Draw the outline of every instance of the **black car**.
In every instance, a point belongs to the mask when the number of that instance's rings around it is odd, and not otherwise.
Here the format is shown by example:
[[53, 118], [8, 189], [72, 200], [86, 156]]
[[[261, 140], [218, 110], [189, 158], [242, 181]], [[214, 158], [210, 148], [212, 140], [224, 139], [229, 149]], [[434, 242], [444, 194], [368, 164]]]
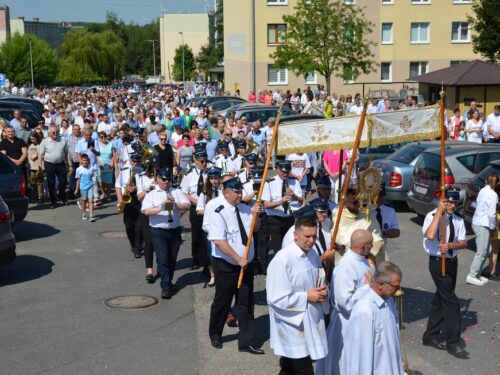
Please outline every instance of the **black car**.
[[13, 163], [9, 158], [0, 152], [0, 194], [5, 202], [6, 202], [10, 210], [10, 219], [12, 223], [22, 221], [27, 215], [29, 200], [27, 196], [27, 182], [20, 168]]
[[246, 100], [238, 96], [208, 96], [206, 97], [199, 97], [192, 99], [188, 99], [185, 104], [185, 107], [190, 107], [192, 102], [195, 102], [197, 107], [205, 106], [205, 105], [209, 106], [213, 103], [227, 100], [227, 101], [231, 100], [237, 102], [246, 103]]
[[[26, 118], [27, 121], [30, 128], [32, 129], [38, 126], [38, 122], [43, 120], [43, 117], [36, 114], [32, 111], [23, 109], [20, 110], [21, 114], [21, 117]], [[10, 122], [14, 117], [14, 110], [16, 109], [9, 109], [1, 108], [0, 106], [0, 118], [2, 118], [9, 121]]]
[[9, 207], [7, 205], [0, 194], [0, 266], [6, 265], [10, 263], [15, 259], [16, 255], [15, 251], [16, 247], [15, 238], [12, 232], [11, 220]]
[[490, 162], [488, 166], [475, 176], [467, 183], [462, 212], [466, 225], [470, 227], [472, 220], [476, 207], [476, 200], [480, 190], [485, 187], [485, 183], [486, 179], [490, 174], [494, 173], [500, 176], [500, 160], [496, 160], [491, 162]]
[[34, 108], [33, 111], [34, 112], [40, 115], [42, 115], [44, 111], [44, 107], [42, 103], [38, 100], [24, 97], [12, 96], [7, 96], [3, 97], [0, 97], [0, 101], [6, 101], [18, 103], [23, 103], [28, 104]]
[[[260, 118], [265, 127], [267, 124], [267, 120], [271, 117], [277, 117], [279, 107], [275, 106], [259, 104], [243, 104], [230, 108], [226, 113], [226, 119], [229, 119], [230, 114], [234, 112], [234, 118], [238, 119], [244, 116], [250, 124]], [[282, 116], [297, 115], [297, 113], [287, 107], [282, 107]]]

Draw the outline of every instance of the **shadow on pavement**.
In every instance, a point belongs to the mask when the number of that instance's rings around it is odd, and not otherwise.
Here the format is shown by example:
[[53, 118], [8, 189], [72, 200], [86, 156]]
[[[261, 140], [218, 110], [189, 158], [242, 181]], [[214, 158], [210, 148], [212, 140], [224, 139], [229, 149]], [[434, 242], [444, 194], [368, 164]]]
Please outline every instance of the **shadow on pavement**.
[[12, 285], [38, 279], [52, 272], [54, 264], [51, 260], [42, 257], [31, 255], [18, 255], [14, 262], [2, 268], [0, 275], [0, 286]]
[[[403, 301], [403, 323], [410, 323], [422, 320], [427, 320], [430, 312], [432, 300], [434, 296], [434, 293], [418, 289], [407, 288], [403, 288], [405, 293]], [[459, 301], [461, 308], [463, 320], [462, 327], [462, 331], [465, 331], [469, 326], [477, 324], [477, 313], [473, 311], [468, 311], [472, 302], [472, 299], [465, 299], [459, 298]]]
[[13, 226], [13, 232], [15, 236], [16, 242], [20, 242], [30, 240], [44, 238], [52, 236], [60, 233], [60, 230], [55, 228], [52, 226], [47, 224], [39, 223], [28, 221], [23, 221]]

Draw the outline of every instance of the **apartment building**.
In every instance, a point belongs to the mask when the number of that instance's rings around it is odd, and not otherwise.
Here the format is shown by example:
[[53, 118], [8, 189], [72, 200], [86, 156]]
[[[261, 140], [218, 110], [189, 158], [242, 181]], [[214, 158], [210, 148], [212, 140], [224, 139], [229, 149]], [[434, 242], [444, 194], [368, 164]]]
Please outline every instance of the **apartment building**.
[[[472, 50], [470, 26], [467, 22], [467, 15], [472, 13], [471, 0], [344, 0], [345, 3], [364, 8], [365, 17], [374, 24], [374, 31], [366, 38], [377, 43], [372, 52], [378, 65], [374, 72], [356, 77], [355, 81], [345, 82], [337, 77], [332, 77], [332, 92], [340, 94], [354, 93], [358, 92], [366, 94], [370, 89], [389, 88], [399, 90], [406, 84], [417, 87], [415, 84], [403, 83], [415, 76], [479, 58]], [[286, 69], [276, 69], [270, 56], [279, 44], [285, 42], [286, 26], [283, 20], [283, 15], [292, 14], [297, 0], [232, 0], [224, 2], [225, 80], [225, 88], [233, 92], [238, 88], [244, 96], [251, 90], [275, 89], [275, 88], [295, 90], [310, 85], [325, 84], [324, 79], [316, 74], [311, 74], [306, 77], [298, 77]]]

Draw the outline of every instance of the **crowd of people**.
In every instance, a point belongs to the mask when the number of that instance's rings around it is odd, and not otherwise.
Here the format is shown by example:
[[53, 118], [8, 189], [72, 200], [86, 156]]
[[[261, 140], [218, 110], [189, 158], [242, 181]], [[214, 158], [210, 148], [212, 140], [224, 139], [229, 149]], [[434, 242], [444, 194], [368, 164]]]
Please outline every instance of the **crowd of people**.
[[[47, 189], [52, 209], [76, 199], [82, 221], [96, 221], [95, 210], [116, 196], [116, 209], [122, 216], [131, 251], [136, 258], [144, 257], [147, 282], [152, 284], [159, 278], [162, 298], [171, 299], [176, 293], [174, 278], [177, 256], [182, 240], [181, 216], [185, 213], [190, 221], [192, 270], [202, 270], [207, 278], [207, 286], [216, 288], [209, 321], [209, 336], [213, 348], [221, 349], [224, 325], [238, 323], [238, 349], [256, 355], [262, 354], [255, 330], [253, 286], [254, 272], [265, 275], [271, 326], [271, 347], [280, 358], [281, 374], [313, 374], [312, 360], [318, 360], [316, 374], [404, 374], [399, 339], [399, 318], [391, 297], [400, 287], [403, 272], [388, 260], [385, 250], [391, 238], [400, 237], [399, 225], [394, 209], [384, 204], [385, 190], [383, 185], [368, 219], [356, 192], [356, 165], [351, 176], [346, 176], [351, 161], [357, 162], [360, 154], [349, 150], [290, 154], [272, 164], [277, 173], [268, 180], [262, 181], [261, 165], [268, 152], [276, 118], [269, 118], [266, 127], [260, 120], [250, 123], [244, 118], [220, 118], [206, 106], [196, 106], [197, 93], [159, 86], [145, 89], [104, 88], [98, 89], [44, 89], [33, 94], [46, 108], [37, 127], [30, 129], [18, 110], [10, 124], [0, 119], [0, 150], [22, 169], [32, 188], [32, 199], [43, 203]], [[424, 248], [429, 256], [429, 269], [437, 290], [423, 343], [449, 352], [458, 359], [467, 355], [458, 344], [460, 332], [460, 313], [455, 293], [457, 250], [466, 247], [463, 219], [454, 214], [457, 192], [449, 191], [444, 202], [426, 217], [423, 228]], [[331, 97], [307, 89], [302, 93], [263, 92], [249, 96], [249, 100], [272, 104], [283, 100], [294, 109], [306, 113], [320, 112], [328, 117], [360, 112], [360, 97]], [[482, 227], [496, 226], [495, 205], [484, 205], [478, 213], [490, 215], [474, 222], [480, 256], [471, 267], [470, 277], [478, 278], [487, 253], [487, 236]], [[499, 106], [486, 122], [489, 142], [497, 142], [500, 137]], [[392, 111], [390, 100], [373, 99], [367, 109], [371, 113]], [[446, 211], [450, 217], [447, 225], [448, 243], [440, 244], [437, 225]], [[343, 211], [339, 211], [337, 192], [347, 177], [351, 179]], [[436, 260], [446, 253], [448, 278], [440, 278]], [[338, 217], [340, 224], [335, 246], [331, 246], [331, 230]], [[488, 182], [491, 190], [483, 194], [488, 202], [498, 184], [498, 178]], [[473, 125], [478, 118], [473, 104], [465, 115]], [[414, 99], [410, 96], [400, 107], [414, 108]], [[263, 183], [262, 202], [257, 203], [257, 192]], [[202, 95], [213, 95], [214, 88], [204, 87]], [[439, 341], [441, 331], [446, 333], [445, 345]], [[456, 123], [461, 115], [456, 112], [450, 122]], [[484, 135], [483, 131], [467, 131], [463, 133]], [[313, 186], [318, 197], [309, 199]]]

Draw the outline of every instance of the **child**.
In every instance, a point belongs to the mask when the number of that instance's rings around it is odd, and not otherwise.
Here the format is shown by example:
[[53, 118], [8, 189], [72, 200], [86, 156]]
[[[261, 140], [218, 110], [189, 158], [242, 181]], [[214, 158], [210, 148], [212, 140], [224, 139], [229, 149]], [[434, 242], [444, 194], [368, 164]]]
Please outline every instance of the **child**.
[[464, 121], [460, 121], [459, 130], [457, 140], [460, 141], [467, 141], [466, 132], [465, 134], [465, 129], [466, 125]]
[[82, 220], [87, 220], [87, 216], [85, 212], [86, 208], [86, 204], [88, 203], [90, 216], [89, 219], [90, 223], [95, 221], [95, 218], [93, 216], [93, 178], [95, 171], [92, 167], [89, 167], [90, 161], [88, 155], [82, 153], [81, 157], [81, 161], [80, 165], [77, 169], [75, 174], [76, 184], [75, 195], [77, 195], [80, 189], [81, 197]]

